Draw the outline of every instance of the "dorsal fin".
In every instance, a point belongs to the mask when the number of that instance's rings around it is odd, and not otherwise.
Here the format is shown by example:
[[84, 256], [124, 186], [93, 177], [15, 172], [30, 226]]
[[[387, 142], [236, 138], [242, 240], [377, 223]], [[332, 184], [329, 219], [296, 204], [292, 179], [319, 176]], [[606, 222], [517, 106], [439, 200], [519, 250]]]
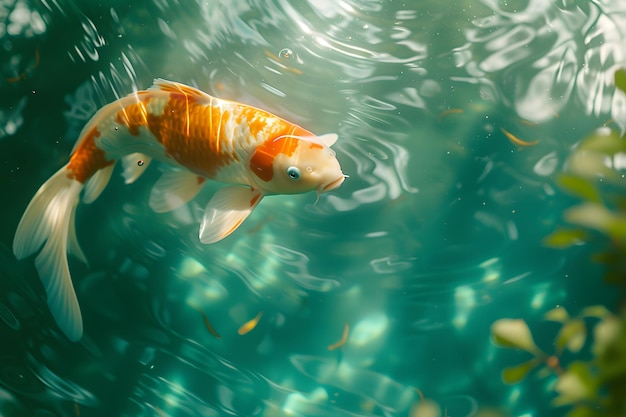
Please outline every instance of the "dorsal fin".
[[211, 96], [196, 88], [180, 83], [159, 78], [153, 80], [153, 85], [147, 90], [158, 90], [173, 93], [179, 93], [183, 94], [188, 97], [192, 98], [198, 102], [209, 102], [212, 98]]
[[338, 137], [338, 135], [334, 133], [328, 133], [330, 134], [326, 134], [319, 136], [316, 137], [327, 146], [330, 147], [337, 141]]

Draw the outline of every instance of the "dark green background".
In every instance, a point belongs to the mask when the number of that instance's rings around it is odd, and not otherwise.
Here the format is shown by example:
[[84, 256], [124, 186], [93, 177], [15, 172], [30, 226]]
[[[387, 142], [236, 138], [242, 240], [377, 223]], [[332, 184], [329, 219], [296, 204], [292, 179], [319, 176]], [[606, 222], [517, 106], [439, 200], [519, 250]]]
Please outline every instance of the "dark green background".
[[[576, 1], [290, 1], [286, 0], [209, 2], [99, 2], [3, 1], [0, 6], [0, 258], [0, 416], [182, 416], [253, 415], [406, 416], [418, 396], [413, 386], [445, 407], [450, 417], [472, 415], [485, 406], [509, 411], [511, 415], [555, 415], [549, 405], [551, 378], [506, 387], [500, 380], [500, 369], [527, 356], [496, 349], [489, 340], [489, 325], [500, 317], [525, 318], [537, 332], [537, 342], [548, 351], [557, 326], [543, 323], [542, 314], [560, 304], [573, 313], [594, 302], [613, 307], [614, 297], [600, 282], [601, 269], [589, 261], [587, 246], [560, 252], [543, 246], [541, 240], [561, 223], [562, 210], [573, 202], [553, 184], [573, 145], [606, 121], [619, 130], [625, 125], [624, 100], [612, 87], [612, 74], [623, 62], [624, 5]], [[159, 175], [158, 165], [130, 187], [116, 174], [98, 201], [77, 208], [77, 231], [90, 265], [70, 262], [86, 325], [82, 342], [70, 344], [55, 328], [31, 259], [17, 262], [11, 253], [12, 237], [22, 212], [39, 186], [65, 162], [89, 114], [110, 100], [149, 86], [156, 76], [192, 84], [208, 93], [265, 108], [317, 133], [337, 132], [340, 138], [335, 148], [349, 181], [314, 205], [315, 195], [269, 197], [234, 235], [213, 246], [202, 246], [196, 237], [203, 206], [218, 185], [214, 183], [186, 208], [170, 214], [152, 214], [147, 205], [150, 188]], [[236, 329], [260, 311], [265, 312], [257, 328], [243, 337]], [[345, 322], [351, 326], [351, 337], [342, 350], [329, 352], [326, 347], [340, 339]], [[527, 141], [539, 140], [538, 145], [519, 149], [504, 136], [502, 128]], [[195, 305], [200, 305], [222, 337], [219, 341], [208, 332]]]

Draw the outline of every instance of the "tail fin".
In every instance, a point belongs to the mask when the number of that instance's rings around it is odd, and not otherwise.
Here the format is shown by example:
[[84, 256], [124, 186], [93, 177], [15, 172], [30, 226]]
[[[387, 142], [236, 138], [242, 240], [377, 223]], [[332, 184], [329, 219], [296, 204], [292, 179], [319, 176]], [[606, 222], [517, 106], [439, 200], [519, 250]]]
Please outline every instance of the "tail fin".
[[84, 184], [68, 176], [67, 165], [56, 173], [41, 186], [29, 204], [18, 226], [13, 243], [13, 251], [18, 259], [22, 259], [34, 253], [44, 246], [36, 258], [35, 264], [46, 291], [49, 308], [58, 325], [70, 340], [76, 341], [81, 338], [83, 329], [81, 313], [71, 279], [67, 256], [68, 251], [84, 260], [84, 256], [77, 243], [74, 226], [74, 213]]

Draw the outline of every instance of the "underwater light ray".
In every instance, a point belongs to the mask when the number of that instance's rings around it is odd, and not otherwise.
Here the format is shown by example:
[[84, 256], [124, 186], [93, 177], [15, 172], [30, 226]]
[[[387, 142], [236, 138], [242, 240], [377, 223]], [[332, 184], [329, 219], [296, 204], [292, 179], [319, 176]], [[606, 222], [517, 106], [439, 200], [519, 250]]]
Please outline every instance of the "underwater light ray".
[[399, 412], [407, 409], [419, 396], [412, 387], [405, 386], [383, 374], [355, 367], [345, 362], [337, 363], [333, 360], [320, 357], [301, 355], [290, 355], [290, 361], [301, 373], [312, 378], [318, 383], [330, 385], [374, 401], [381, 407], [391, 412]]

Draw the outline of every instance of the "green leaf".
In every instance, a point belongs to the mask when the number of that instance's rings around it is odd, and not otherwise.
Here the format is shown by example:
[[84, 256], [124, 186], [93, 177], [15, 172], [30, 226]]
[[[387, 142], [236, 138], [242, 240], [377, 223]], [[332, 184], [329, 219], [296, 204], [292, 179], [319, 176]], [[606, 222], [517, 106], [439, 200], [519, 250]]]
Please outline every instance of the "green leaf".
[[585, 386], [590, 387], [595, 384], [594, 378], [591, 371], [592, 365], [589, 363], [581, 361], [574, 361], [567, 367], [566, 372], [571, 373], [578, 376]]
[[624, 69], [619, 69], [615, 72], [614, 76], [615, 86], [621, 91], [626, 93], [626, 70]]
[[584, 322], [579, 319], [575, 319], [564, 324], [556, 338], [556, 347], [558, 352], [560, 353], [566, 348], [572, 352], [577, 352], [581, 350], [586, 340], [586, 328]]
[[620, 258], [616, 253], [612, 252], [599, 252], [591, 255], [591, 257], [592, 261], [603, 264], [610, 264], [618, 262]]
[[539, 362], [534, 359], [523, 363], [516, 366], [505, 368], [502, 372], [502, 379], [504, 383], [509, 384], [514, 384], [519, 382], [525, 378], [526, 376]]
[[500, 319], [492, 324], [491, 329], [492, 338], [495, 344], [502, 347], [522, 349], [536, 355], [542, 353], [536, 346], [529, 328], [524, 320], [520, 319]]
[[569, 319], [569, 315], [566, 310], [565, 308], [559, 306], [545, 313], [544, 318], [547, 320], [559, 322], [563, 323], [567, 321]]
[[[594, 342], [591, 350], [594, 356], [602, 361], [606, 361], [604, 356], [609, 346], [621, 342], [618, 340], [623, 325], [622, 321], [610, 314], [609, 314], [593, 327]], [[621, 360], [623, 362], [626, 358], [621, 355], [617, 355], [613, 352], [608, 358], [614, 365]]]
[[604, 306], [600, 305], [596, 305], [594, 306], [590, 306], [585, 308], [580, 315], [582, 317], [590, 317], [602, 319], [612, 315]]
[[544, 245], [559, 249], [564, 249], [570, 247], [574, 245], [579, 245], [585, 242], [586, 236], [587, 238], [587, 233], [581, 229], [559, 228], [546, 237], [543, 241]]
[[604, 278], [604, 282], [608, 283], [609, 284], [616, 284], [620, 285], [622, 284], [626, 284], [626, 277], [623, 273], [619, 273], [615, 271], [609, 271], [605, 274]]
[[565, 212], [564, 217], [568, 222], [599, 231], [619, 241], [626, 239], [626, 215], [619, 213], [614, 213], [602, 205], [591, 203], [584, 203], [577, 206], [571, 207]]
[[595, 186], [589, 181], [581, 177], [574, 175], [562, 174], [557, 180], [557, 184], [567, 192], [584, 200], [596, 203], [601, 202], [599, 194]]
[[559, 376], [555, 385], [555, 389], [560, 395], [552, 401], [554, 406], [558, 406], [579, 403], [593, 398], [595, 394], [595, 381], [589, 369], [589, 365], [583, 362], [578, 361], [572, 363], [563, 374]]
[[581, 142], [578, 148], [575, 150], [574, 155], [579, 154], [583, 154], [586, 158], [590, 154], [594, 154], [597, 156], [609, 156], [624, 151], [626, 145], [620, 137], [619, 133], [613, 130], [603, 129], [598, 129], [591, 135]]
[[[610, 200], [615, 207], [617, 211], [626, 211], [626, 199], [624, 196], [620, 195], [610, 195]], [[621, 189], [623, 190], [624, 188], [623, 184], [622, 183]]]
[[594, 409], [586, 405], [579, 405], [575, 407], [565, 416], [568, 417], [597, 417], [598, 415], [597, 410]]
[[541, 369], [540, 368], [536, 374], [536, 377], [540, 379], [546, 378], [553, 375], [554, 374], [554, 370], [551, 368], [547, 366], [543, 366]]

